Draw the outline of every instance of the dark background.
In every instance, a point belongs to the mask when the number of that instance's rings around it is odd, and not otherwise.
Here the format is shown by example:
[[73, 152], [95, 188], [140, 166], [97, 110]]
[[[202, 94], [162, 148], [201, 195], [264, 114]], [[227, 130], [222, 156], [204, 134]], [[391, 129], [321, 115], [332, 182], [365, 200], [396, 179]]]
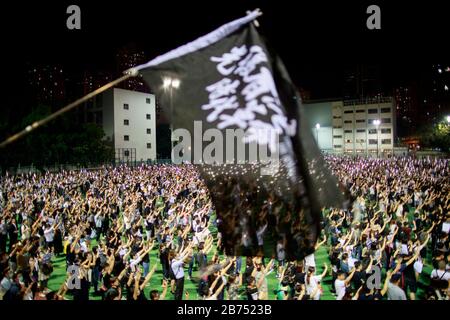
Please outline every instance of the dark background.
[[[267, 39], [269, 45], [281, 56], [293, 80], [298, 87], [307, 91], [310, 99], [345, 98], [345, 82], [348, 78], [349, 71], [374, 65], [377, 88], [383, 95], [392, 96], [394, 88], [404, 85], [420, 88], [428, 86], [432, 90], [437, 63], [450, 64], [449, 36], [450, 32], [450, 21], [445, 1], [310, 1], [263, 1], [243, 0], [211, 1], [202, 0], [180, 1], [131, 0], [125, 1], [49, 1], [26, 1], [2, 3], [0, 24], [2, 60], [2, 111], [0, 115], [0, 123], [8, 123], [7, 129], [2, 131], [2, 136], [12, 134], [38, 102], [30, 85], [29, 72], [34, 66], [57, 65], [64, 69], [64, 76], [69, 84], [66, 89], [64, 100], [53, 102], [52, 111], [84, 94], [79, 85], [84, 73], [111, 72], [115, 77], [120, 75], [117, 65], [116, 54], [122, 48], [134, 48], [145, 52], [145, 60], [149, 60], [211, 31], [223, 24], [245, 15], [247, 10], [261, 9], [264, 15], [259, 18], [261, 35]], [[367, 7], [375, 3], [381, 7], [381, 30], [370, 30], [366, 29]], [[67, 15], [66, 10], [72, 3], [81, 7], [81, 30], [68, 30], [66, 26]], [[420, 102], [423, 94], [419, 92], [416, 100]], [[417, 106], [418, 111], [428, 107]], [[406, 126], [412, 127], [408, 119]]]
[[[4, 68], [4, 76], [9, 80], [7, 93], [16, 88], [23, 76], [19, 69], [27, 63], [61, 63], [75, 73], [85, 69], [103, 69], [112, 67], [116, 50], [131, 43], [136, 44], [145, 51], [149, 59], [196, 38], [231, 20], [244, 15], [245, 11], [260, 7], [264, 14], [259, 20], [261, 32], [281, 56], [293, 78], [300, 85], [314, 87], [319, 86], [323, 96], [335, 96], [340, 94], [336, 84], [340, 81], [343, 68], [355, 62], [383, 63], [385, 80], [389, 82], [417, 76], [423, 66], [449, 56], [448, 41], [450, 26], [445, 1], [309, 1], [206, 1], [202, 0], [180, 1], [142, 1], [132, 0], [116, 2], [108, 1], [48, 1], [17, 1], [4, 6], [1, 19], [1, 33]], [[367, 16], [365, 10], [369, 4], [378, 4], [381, 8], [382, 30], [367, 30], [365, 23]], [[67, 30], [66, 25], [66, 7], [71, 4], [78, 4], [81, 9], [82, 30]]]

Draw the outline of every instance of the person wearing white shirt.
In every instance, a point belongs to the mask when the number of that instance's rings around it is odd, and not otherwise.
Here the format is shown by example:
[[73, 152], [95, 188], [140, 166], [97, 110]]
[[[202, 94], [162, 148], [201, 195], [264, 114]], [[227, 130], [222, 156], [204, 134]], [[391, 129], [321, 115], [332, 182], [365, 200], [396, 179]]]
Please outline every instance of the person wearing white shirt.
[[445, 261], [441, 260], [438, 264], [438, 268], [433, 270], [431, 273], [430, 277], [432, 281], [432, 285], [434, 289], [436, 294], [441, 301], [442, 299], [442, 294], [445, 289], [449, 290], [450, 286], [450, 271], [446, 269], [446, 265]]
[[450, 230], [450, 218], [447, 218], [447, 221], [443, 223], [442, 228], [442, 232], [449, 234]]
[[44, 235], [46, 242], [47, 246], [52, 247], [54, 238], [54, 228], [50, 225], [48, 224], [44, 230]]
[[308, 268], [308, 272], [305, 278], [306, 293], [311, 296], [310, 297], [310, 299], [315, 300], [320, 300], [321, 293], [320, 283], [326, 274], [328, 270], [328, 266], [324, 263], [324, 270], [322, 274], [320, 275], [314, 275], [315, 273], [315, 269], [314, 267], [310, 267]]
[[188, 248], [177, 257], [174, 257], [174, 255], [171, 251], [169, 258], [170, 264], [171, 262], [170, 266], [174, 275], [176, 283], [176, 287], [175, 291], [174, 300], [182, 300], [182, 296], [184, 288], [184, 270], [183, 268], [184, 264], [184, 260], [189, 257], [192, 251], [190, 246], [188, 246]]
[[344, 297], [346, 292], [346, 288], [350, 282], [354, 274], [356, 269], [352, 268], [354, 269], [351, 272], [348, 277], [345, 277], [345, 273], [343, 272], [338, 273], [338, 276], [334, 283], [336, 294], [337, 295], [336, 300], [340, 300]]
[[315, 258], [314, 253], [312, 253], [308, 255], [304, 258], [304, 261], [305, 269], [307, 269], [311, 267], [314, 268], [316, 267]]

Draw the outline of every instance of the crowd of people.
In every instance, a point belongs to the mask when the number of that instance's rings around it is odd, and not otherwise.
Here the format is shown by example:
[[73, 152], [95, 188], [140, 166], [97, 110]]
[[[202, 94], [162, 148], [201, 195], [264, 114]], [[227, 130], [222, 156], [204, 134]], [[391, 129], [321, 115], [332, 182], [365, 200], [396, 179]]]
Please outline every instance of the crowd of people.
[[[444, 159], [425, 159], [399, 158], [379, 159], [326, 156], [326, 160], [333, 172], [356, 199], [351, 209], [324, 208], [321, 237], [315, 248], [328, 251], [328, 258], [323, 265], [316, 265], [316, 255], [312, 254], [299, 261], [287, 261], [285, 243], [278, 241], [273, 256], [239, 257], [229, 256], [221, 249], [224, 240], [217, 230], [217, 219], [208, 189], [195, 168], [190, 164], [108, 168], [54, 173], [9, 175], [1, 176], [0, 212], [0, 300], [88, 300], [95, 296], [103, 300], [158, 300], [162, 299], [247, 300], [264, 300], [274, 297], [281, 300], [320, 300], [329, 287], [337, 300], [416, 299], [449, 299], [450, 266], [449, 251], [450, 205], [449, 161]], [[59, 290], [49, 290], [48, 284], [55, 276], [54, 260], [64, 257], [66, 278], [62, 278]], [[195, 292], [184, 289], [187, 281], [195, 284]], [[150, 281], [157, 274], [160, 282]]]

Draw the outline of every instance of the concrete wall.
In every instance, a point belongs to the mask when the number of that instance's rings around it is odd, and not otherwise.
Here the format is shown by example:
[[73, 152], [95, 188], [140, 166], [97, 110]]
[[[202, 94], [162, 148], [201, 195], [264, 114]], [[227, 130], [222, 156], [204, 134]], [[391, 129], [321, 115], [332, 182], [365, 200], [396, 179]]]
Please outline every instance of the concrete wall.
[[[115, 148], [136, 148], [136, 161], [143, 161], [156, 159], [156, 120], [155, 99], [155, 95], [115, 88], [114, 91], [114, 121], [115, 143]], [[125, 141], [124, 136], [129, 135], [129, 141]], [[128, 110], [124, 109], [124, 104], [128, 104]], [[129, 124], [125, 125], [123, 120], [128, 120]], [[146, 147], [148, 143], [152, 144], [150, 148]], [[147, 114], [150, 114], [150, 119], [147, 119]], [[150, 129], [151, 133], [147, 133], [147, 129]], [[147, 99], [150, 99], [149, 103], [147, 103]]]
[[[392, 153], [395, 140], [395, 112], [393, 102], [391, 98], [387, 97], [376, 101], [369, 100], [347, 101], [321, 101], [304, 103], [305, 113], [314, 136], [318, 141], [319, 148], [323, 150], [332, 150], [336, 153], [342, 152], [349, 153], [371, 153], [373, 154]], [[382, 120], [377, 130], [372, 121], [376, 119]], [[316, 130], [316, 124], [320, 124], [320, 128]]]
[[[318, 147], [323, 150], [330, 150], [333, 148], [332, 137], [332, 101], [322, 101], [324, 102], [304, 103], [304, 115], [306, 116], [313, 135], [317, 142], [318, 140]], [[320, 125], [320, 129], [316, 129], [316, 124]]]

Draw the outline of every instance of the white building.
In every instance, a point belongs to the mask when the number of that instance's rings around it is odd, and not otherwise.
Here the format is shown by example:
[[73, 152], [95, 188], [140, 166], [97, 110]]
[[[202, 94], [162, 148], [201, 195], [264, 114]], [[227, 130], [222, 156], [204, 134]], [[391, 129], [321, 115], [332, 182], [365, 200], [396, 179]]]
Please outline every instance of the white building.
[[115, 151], [115, 163], [156, 160], [156, 115], [155, 96], [151, 94], [115, 88], [104, 93], [99, 101], [96, 101], [94, 108], [90, 111], [94, 113], [96, 118], [100, 117], [101, 121], [95, 121], [102, 124], [103, 128], [108, 139], [112, 140]]
[[393, 152], [395, 132], [395, 113], [392, 97], [371, 100], [325, 101], [305, 103], [306, 111], [306, 115], [309, 119], [311, 127], [318, 142], [319, 148], [326, 151], [330, 151], [334, 153], [381, 155]]

